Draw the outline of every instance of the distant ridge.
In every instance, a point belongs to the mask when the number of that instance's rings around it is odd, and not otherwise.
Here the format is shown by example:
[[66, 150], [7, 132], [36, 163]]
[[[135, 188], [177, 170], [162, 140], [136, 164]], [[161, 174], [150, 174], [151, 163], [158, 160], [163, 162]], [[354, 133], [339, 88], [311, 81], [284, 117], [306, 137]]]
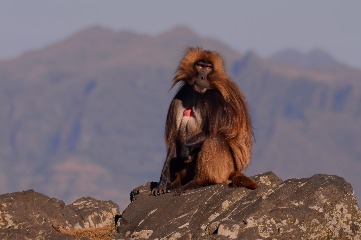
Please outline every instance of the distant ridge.
[[291, 65], [296, 66], [308, 68], [337, 68], [346, 67], [345, 65], [340, 63], [336, 60], [329, 54], [323, 50], [319, 49], [314, 49], [306, 53], [301, 52], [293, 49], [288, 49], [274, 54], [269, 58], [274, 61]]

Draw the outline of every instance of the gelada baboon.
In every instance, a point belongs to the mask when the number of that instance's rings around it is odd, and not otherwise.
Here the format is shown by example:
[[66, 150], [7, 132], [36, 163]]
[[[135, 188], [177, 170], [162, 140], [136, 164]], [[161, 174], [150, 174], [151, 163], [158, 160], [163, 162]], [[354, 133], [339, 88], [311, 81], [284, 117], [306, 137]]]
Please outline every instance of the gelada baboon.
[[217, 52], [204, 50], [200, 48], [189, 48], [178, 66], [173, 82], [172, 87], [181, 82], [183, 83], [170, 105], [167, 116], [165, 130], [165, 140], [167, 148], [167, 155], [158, 185], [151, 192], [155, 195], [173, 190], [180, 193], [186, 190], [214, 184], [231, 182], [231, 186], [255, 189], [258, 185], [242, 173], [250, 161], [253, 143], [252, 124], [245, 97], [238, 87], [225, 72], [223, 61], [221, 57]]

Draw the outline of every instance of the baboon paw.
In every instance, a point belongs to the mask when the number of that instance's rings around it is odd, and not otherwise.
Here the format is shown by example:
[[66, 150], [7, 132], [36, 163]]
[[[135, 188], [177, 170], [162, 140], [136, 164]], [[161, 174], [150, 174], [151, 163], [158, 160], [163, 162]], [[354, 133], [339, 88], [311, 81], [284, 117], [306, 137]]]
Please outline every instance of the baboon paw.
[[151, 195], [156, 196], [162, 194], [169, 193], [170, 191], [170, 184], [168, 183], [159, 183], [158, 186], [154, 187], [151, 191]]
[[182, 159], [189, 159], [190, 157], [190, 151], [189, 147], [184, 144], [183, 146], [182, 144], [182, 146], [179, 153], [179, 157]]
[[130, 194], [130, 200], [132, 203], [135, 199], [136, 201], [136, 195], [140, 194], [139, 193], [139, 189], [135, 189], [131, 191]]
[[173, 196], [178, 196], [183, 195], [181, 194], [185, 192], [185, 190], [181, 188], [176, 190], [175, 190], [173, 194]]

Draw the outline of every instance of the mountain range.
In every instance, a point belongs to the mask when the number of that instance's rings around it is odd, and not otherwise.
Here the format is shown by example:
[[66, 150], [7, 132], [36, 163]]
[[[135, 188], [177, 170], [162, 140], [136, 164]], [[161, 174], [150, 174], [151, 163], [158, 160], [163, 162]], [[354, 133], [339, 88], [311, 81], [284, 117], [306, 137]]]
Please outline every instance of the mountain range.
[[358, 177], [361, 167], [361, 70], [347, 67], [319, 48], [304, 54], [290, 49], [275, 54], [268, 58], [260, 57], [254, 52], [240, 53], [218, 40], [201, 36], [183, 25], [153, 36], [129, 31], [115, 31], [99, 26], [95, 26], [83, 30], [65, 39], [41, 49], [33, 50], [13, 59], [0, 61], [0, 96], [1, 100], [0, 123], [0, 193], [24, 190], [30, 188], [70, 202], [84, 195], [118, 202], [123, 209], [129, 201], [129, 191], [147, 181], [157, 181], [165, 158], [165, 149], [163, 137], [166, 112], [176, 89], [170, 90], [171, 81], [178, 62], [188, 46], [199, 46], [220, 52], [225, 60], [228, 73], [244, 92], [248, 100], [254, 125], [255, 145], [251, 164], [247, 171], [248, 175], [271, 171], [283, 178], [308, 177], [314, 173], [336, 174], [342, 176], [353, 185], [358, 199], [361, 199], [361, 184]]

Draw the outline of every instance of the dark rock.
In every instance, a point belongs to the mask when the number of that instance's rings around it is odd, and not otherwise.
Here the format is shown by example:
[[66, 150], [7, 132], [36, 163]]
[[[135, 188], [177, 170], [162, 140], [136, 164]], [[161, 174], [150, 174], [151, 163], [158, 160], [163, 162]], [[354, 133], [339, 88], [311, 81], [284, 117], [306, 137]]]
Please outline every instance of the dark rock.
[[118, 235], [106, 233], [96, 238], [87, 236], [93, 239], [117, 239], [230, 239], [361, 239], [361, 213], [353, 193], [352, 187], [344, 179], [337, 176], [323, 175], [316, 175], [309, 178], [282, 181], [274, 173], [270, 172], [253, 177], [259, 184], [259, 188], [255, 190], [240, 188], [231, 188], [226, 185], [215, 185], [201, 188], [186, 192], [179, 196], [175, 196], [171, 193], [157, 196], [150, 196], [150, 182], [132, 191], [134, 200], [120, 218], [118, 205], [110, 201], [101, 201], [88, 197], [79, 199], [67, 206], [63, 201], [43, 195], [32, 190], [0, 195], [0, 239], [78, 239], [85, 235], [73, 234], [72, 230], [78, 230], [107, 227], [107, 231], [114, 231], [114, 224], [116, 223]]
[[103, 227], [107, 225], [114, 224], [114, 216], [120, 212], [118, 205], [110, 201], [101, 201], [88, 197], [79, 199], [69, 205], [65, 205], [63, 201], [43, 195], [32, 190], [0, 195], [0, 239], [77, 239], [74, 237], [60, 233], [59, 229], [84, 229], [92, 227]]
[[157, 196], [150, 196], [150, 183], [144, 185], [137, 188], [138, 194], [135, 201], [130, 204], [123, 213], [123, 218], [126, 223], [118, 226], [119, 238], [154, 239], [224, 239], [228, 238], [239, 239], [361, 239], [361, 213], [354, 196], [352, 187], [342, 177], [326, 175], [315, 175], [309, 178], [299, 179], [292, 179], [283, 181], [271, 172], [253, 177], [261, 185], [255, 191], [243, 188], [231, 188], [225, 185], [215, 185], [201, 188], [186, 192], [180, 196], [175, 196], [171, 193]]

